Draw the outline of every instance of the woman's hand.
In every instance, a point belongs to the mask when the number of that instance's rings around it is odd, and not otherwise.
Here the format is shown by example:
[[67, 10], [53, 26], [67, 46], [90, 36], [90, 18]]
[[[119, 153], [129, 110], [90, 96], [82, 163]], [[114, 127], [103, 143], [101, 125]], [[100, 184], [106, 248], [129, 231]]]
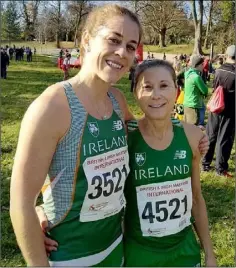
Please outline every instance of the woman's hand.
[[208, 137], [204, 132], [204, 134], [199, 143], [199, 149], [201, 156], [204, 156], [207, 152], [209, 148], [209, 141]]
[[44, 243], [46, 251], [48, 256], [50, 255], [51, 251], [56, 251], [58, 246], [58, 243], [54, 240], [51, 239], [46, 236], [46, 234], [48, 226], [48, 220], [43, 209], [43, 207], [39, 206], [38, 206], [34, 209], [36, 209], [36, 213], [38, 217], [40, 224], [41, 227], [43, 232], [44, 232]]
[[210, 256], [212, 257], [206, 257], [205, 260], [206, 267], [217, 267], [217, 265], [216, 260], [214, 255]]

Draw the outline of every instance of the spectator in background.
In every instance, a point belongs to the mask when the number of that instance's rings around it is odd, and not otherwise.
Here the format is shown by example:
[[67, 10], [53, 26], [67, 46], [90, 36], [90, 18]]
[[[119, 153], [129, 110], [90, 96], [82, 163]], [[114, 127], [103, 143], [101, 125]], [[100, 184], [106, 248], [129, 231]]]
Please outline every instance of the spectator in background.
[[130, 81], [131, 79], [131, 85], [130, 92], [133, 92], [134, 82], [134, 75], [136, 67], [138, 64], [138, 60], [135, 56], [134, 61], [132, 67], [130, 68], [129, 79]]
[[174, 59], [173, 63], [173, 67], [177, 75], [181, 70], [181, 64], [177, 56], [175, 56]]
[[203, 69], [203, 58], [197, 55], [192, 55], [190, 59], [190, 64], [189, 62], [190, 68], [185, 72], [184, 77], [185, 77], [184, 94], [184, 103], [183, 101], [184, 109], [184, 121], [192, 124], [199, 125], [200, 121], [200, 112], [204, 105], [203, 97], [206, 97], [208, 93], [208, 89], [201, 76], [201, 73]]
[[203, 65], [202, 77], [205, 84], [207, 83], [209, 70], [209, 58], [206, 57], [204, 60]]
[[32, 53], [33, 55], [31, 48], [29, 48], [29, 62], [32, 62]]
[[3, 49], [1, 52], [1, 78], [6, 79], [7, 77], [7, 65], [8, 67], [10, 63], [9, 61], [9, 57], [6, 51], [6, 49]]
[[63, 66], [64, 76], [63, 80], [65, 81], [66, 80], [69, 78], [69, 74], [70, 64], [71, 54], [67, 53], [65, 58], [63, 62]]
[[14, 51], [13, 48], [10, 48], [9, 51], [9, 55], [11, 61], [13, 58]]
[[61, 49], [59, 53], [59, 58], [63, 58], [63, 49]]
[[10, 53], [9, 52], [10, 48], [7, 44], [6, 46], [6, 52], [9, 57], [10, 57]]
[[29, 61], [29, 47], [26, 47], [26, 51], [25, 49], [26, 55], [26, 59], [28, 63]]
[[225, 106], [224, 110], [220, 113], [213, 113], [209, 112], [208, 120], [206, 128], [206, 132], [209, 138], [209, 149], [202, 162], [202, 167], [203, 171], [210, 171], [215, 149], [216, 146], [216, 170], [217, 174], [222, 176], [229, 177], [234, 177], [228, 173], [228, 162], [231, 152], [233, 145], [235, 133], [235, 45], [227, 47], [226, 54], [227, 58], [225, 63], [221, 65], [217, 70], [216, 68], [213, 84], [213, 92], [218, 86], [222, 86], [224, 90], [224, 98]]
[[210, 59], [209, 62], [209, 68], [208, 81], [210, 81], [210, 75], [213, 74], [214, 74], [215, 70], [212, 63], [212, 59]]
[[36, 55], [36, 48], [34, 46], [34, 55]]
[[148, 50], [147, 60], [150, 60], [151, 59], [150, 52]]
[[15, 60], [18, 61], [20, 60], [20, 50], [21, 49], [17, 48], [15, 50]]
[[164, 51], [163, 60], [166, 60], [166, 55]]
[[19, 50], [19, 59], [20, 61], [24, 60], [24, 49], [22, 46]]
[[155, 59], [154, 54], [151, 55], [151, 60]]
[[220, 57], [218, 63], [220, 66], [223, 65], [224, 61], [222, 57]]
[[180, 62], [181, 61], [184, 60], [184, 57], [182, 53], [181, 54], [179, 57]]

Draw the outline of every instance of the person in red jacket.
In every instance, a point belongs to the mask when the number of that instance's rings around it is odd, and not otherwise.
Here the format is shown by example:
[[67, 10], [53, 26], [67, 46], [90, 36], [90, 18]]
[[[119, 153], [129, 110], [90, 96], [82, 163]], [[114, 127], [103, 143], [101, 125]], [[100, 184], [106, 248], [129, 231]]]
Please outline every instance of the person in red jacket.
[[204, 82], [206, 83], [207, 81], [209, 70], [209, 58], [205, 58], [203, 64], [203, 68], [202, 77]]
[[64, 81], [68, 79], [69, 77], [69, 72], [70, 64], [71, 54], [67, 53], [67, 54], [63, 62], [63, 66], [62, 68], [64, 72], [64, 77], [63, 79]]

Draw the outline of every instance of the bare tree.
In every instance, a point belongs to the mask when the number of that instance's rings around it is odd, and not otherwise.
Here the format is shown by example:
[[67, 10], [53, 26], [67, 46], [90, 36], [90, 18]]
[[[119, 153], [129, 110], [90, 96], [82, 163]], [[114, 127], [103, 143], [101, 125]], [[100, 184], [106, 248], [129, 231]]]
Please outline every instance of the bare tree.
[[44, 43], [46, 44], [48, 40], [48, 31], [51, 24], [50, 23], [50, 12], [48, 2], [43, 2], [42, 8], [39, 11], [38, 18], [36, 23], [36, 27], [37, 31], [36, 30], [37, 39], [39, 43]]
[[211, 0], [210, 3], [209, 11], [209, 15], [208, 19], [206, 32], [204, 44], [204, 48], [207, 49], [208, 49], [209, 44], [208, 43], [209, 34], [212, 21], [212, 13], [214, 4], [214, 0]]
[[65, 31], [66, 37], [66, 42], [68, 42], [69, 38], [70, 31], [71, 33], [74, 29], [74, 21], [73, 17], [69, 16], [66, 14], [63, 18], [64, 23], [63, 23]]
[[50, 13], [51, 21], [53, 24], [55, 28], [56, 35], [56, 44], [57, 48], [60, 48], [61, 27], [62, 9], [62, 1], [60, 0], [56, 0], [58, 1], [50, 1], [50, 7], [51, 11]]
[[[144, 27], [150, 27], [154, 30], [152, 31], [157, 33], [159, 37], [159, 47], [166, 47], [166, 34], [169, 29], [176, 27], [177, 23], [182, 20], [186, 20], [186, 18], [183, 9], [183, 1], [142, 1], [140, 4], [141, 9], [140, 14], [141, 12], [141, 19]], [[152, 37], [157, 41], [156, 36]]]
[[20, 2], [22, 6], [22, 17], [24, 18], [25, 28], [25, 39], [29, 38], [31, 35], [31, 39], [34, 35], [35, 36], [36, 31], [35, 26], [35, 24], [37, 20], [39, 6], [41, 1], [39, 0], [34, 0], [30, 1], [26, 0], [23, 0]]
[[75, 47], [78, 46], [78, 35], [81, 23], [84, 17], [88, 14], [92, 7], [92, 5], [88, 3], [90, 2], [86, 0], [72, 0], [74, 1], [70, 1], [68, 5], [68, 10], [70, 14], [73, 18], [74, 36], [74, 45]]
[[[203, 15], [203, 11], [204, 7], [203, 4], [203, 0], [191, 0], [192, 8], [192, 12], [194, 24], [195, 30], [195, 38], [194, 45], [193, 54], [198, 54], [202, 55], [203, 54], [202, 47], [202, 31]], [[196, 2], [198, 2], [199, 6], [199, 16], [197, 15], [197, 11]]]

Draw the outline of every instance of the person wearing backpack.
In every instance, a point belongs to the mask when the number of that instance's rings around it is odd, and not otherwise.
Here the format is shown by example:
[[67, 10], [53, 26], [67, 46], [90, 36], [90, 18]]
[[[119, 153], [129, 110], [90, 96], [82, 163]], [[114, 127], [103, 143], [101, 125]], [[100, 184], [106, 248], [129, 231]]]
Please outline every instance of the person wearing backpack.
[[215, 113], [209, 112], [208, 120], [206, 128], [206, 132], [209, 138], [210, 143], [208, 152], [205, 156], [202, 161], [202, 170], [207, 172], [211, 170], [211, 166], [216, 146], [216, 160], [215, 164], [216, 168], [216, 173], [221, 176], [224, 176], [229, 178], [234, 177], [228, 173], [228, 163], [233, 145], [235, 132], [235, 45], [232, 45], [227, 48], [226, 53], [227, 58], [225, 63], [223, 64], [216, 70], [213, 85], [213, 93], [219, 86], [223, 86], [224, 100], [225, 107], [223, 111], [219, 113]]

